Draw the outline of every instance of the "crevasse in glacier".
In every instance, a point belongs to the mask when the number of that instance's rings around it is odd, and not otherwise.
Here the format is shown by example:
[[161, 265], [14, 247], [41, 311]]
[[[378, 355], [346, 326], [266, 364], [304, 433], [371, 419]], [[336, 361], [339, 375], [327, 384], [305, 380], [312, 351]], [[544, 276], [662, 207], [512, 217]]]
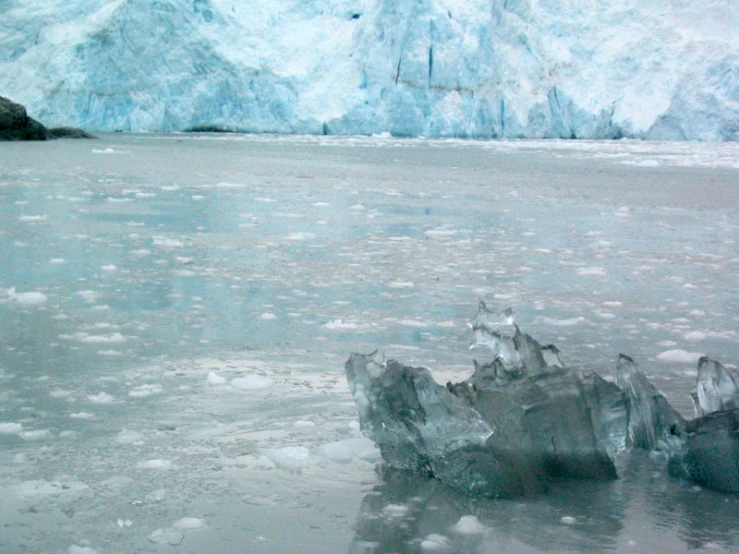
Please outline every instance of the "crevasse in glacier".
[[207, 125], [254, 132], [360, 134], [389, 132], [398, 136], [618, 138], [624, 136], [664, 139], [736, 140], [739, 136], [739, 42], [739, 5], [731, 0], [695, 4], [681, 0], [661, 2], [633, 0], [419, 0], [407, 3], [390, 0], [273, 0], [257, 3], [240, 0], [4, 0], [0, 7], [0, 93], [26, 105], [31, 115], [53, 125], [74, 125], [96, 130], [171, 131]]
[[432, 475], [458, 491], [477, 496], [514, 497], [545, 492], [549, 483], [565, 479], [616, 479], [618, 459], [634, 448], [663, 452], [671, 473], [716, 490], [739, 493], [739, 409], [735, 408], [736, 377], [719, 363], [704, 357], [699, 363], [698, 396], [702, 415], [688, 423], [676, 412], [629, 357], [620, 354], [615, 384], [594, 373], [582, 375], [564, 365], [555, 346], [542, 346], [515, 324], [511, 310], [493, 314], [482, 301], [472, 325], [473, 347], [485, 346], [494, 354], [492, 363], [474, 363], [474, 374], [464, 382], [442, 386], [436, 383], [428, 369], [410, 367], [393, 360], [386, 361], [376, 352], [370, 355], [352, 354], [344, 369], [359, 412], [362, 431], [377, 443], [388, 466]]

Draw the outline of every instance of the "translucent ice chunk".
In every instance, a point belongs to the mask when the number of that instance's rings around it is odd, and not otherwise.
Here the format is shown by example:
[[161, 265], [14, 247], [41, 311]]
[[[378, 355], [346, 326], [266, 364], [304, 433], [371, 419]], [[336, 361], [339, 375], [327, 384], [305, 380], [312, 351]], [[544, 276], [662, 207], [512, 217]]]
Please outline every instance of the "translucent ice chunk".
[[376, 353], [365, 355], [355, 353], [351, 355], [345, 367], [350, 389], [358, 406], [362, 432], [377, 444], [386, 463], [393, 468], [406, 469], [436, 477], [453, 488], [472, 495], [512, 497], [539, 491], [541, 474], [528, 470], [529, 463], [511, 454], [489, 447], [489, 440], [494, 434], [494, 430], [466, 400], [455, 395], [447, 388], [437, 384], [428, 369], [407, 366], [392, 360], [386, 362]]
[[617, 369], [617, 383], [622, 387], [628, 398], [628, 441], [630, 445], [648, 450], [655, 450], [663, 448], [670, 442], [672, 438], [680, 434], [680, 430], [684, 427], [685, 421], [669, 404], [663, 395], [659, 393], [640, 370], [634, 360], [626, 355], [620, 354]]
[[706, 415], [719, 411], [735, 409], [739, 407], [739, 379], [719, 362], [704, 356], [698, 361], [697, 388], [697, 397], [698, 403], [696, 407], [699, 416]]

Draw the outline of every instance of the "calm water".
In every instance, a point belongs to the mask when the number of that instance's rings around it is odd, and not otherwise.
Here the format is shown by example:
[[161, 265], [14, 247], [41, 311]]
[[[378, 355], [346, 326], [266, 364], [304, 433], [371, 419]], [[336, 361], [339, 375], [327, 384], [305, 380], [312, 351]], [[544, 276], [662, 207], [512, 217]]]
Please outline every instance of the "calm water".
[[[735, 368], [739, 351], [739, 146], [626, 142], [476, 142], [214, 136], [109, 135], [97, 141], [0, 145], [0, 548], [0, 552], [21, 553], [243, 552], [561, 552], [739, 551], [739, 500], [666, 477], [660, 458], [627, 459], [617, 482], [564, 487], [545, 497], [519, 501], [480, 501], [458, 496], [437, 483], [401, 473], [377, 472], [378, 452], [358, 433], [355, 410], [342, 371], [349, 352], [382, 349], [390, 356], [431, 367], [442, 381], [467, 378], [472, 368], [467, 324], [481, 298], [493, 306], [514, 307], [519, 325], [543, 342], [556, 342], [569, 366], [611, 375], [618, 352], [630, 354], [679, 409], [687, 414], [697, 355], [704, 352]], [[454, 525], [471, 514], [484, 526], [469, 534]]]

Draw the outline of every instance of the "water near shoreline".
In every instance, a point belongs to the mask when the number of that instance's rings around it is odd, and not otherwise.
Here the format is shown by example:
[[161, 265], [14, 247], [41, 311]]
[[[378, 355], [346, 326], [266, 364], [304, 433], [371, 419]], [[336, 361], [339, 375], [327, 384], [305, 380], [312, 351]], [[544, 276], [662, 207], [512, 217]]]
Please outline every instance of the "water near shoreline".
[[556, 342], [569, 366], [610, 374], [618, 351], [632, 355], [677, 408], [688, 413], [697, 355], [704, 352], [732, 366], [738, 359], [739, 152], [733, 144], [409, 141], [381, 138], [108, 135], [99, 141], [4, 145], [0, 151], [0, 378], [1, 552], [120, 552], [204, 552], [429, 552], [643, 551], [669, 544], [669, 551], [712, 549], [739, 550], [736, 497], [709, 492], [665, 476], [658, 460], [645, 460], [612, 484], [569, 487], [532, 502], [496, 502], [465, 499], [418, 477], [376, 473], [377, 451], [358, 432], [356, 411], [342, 373], [348, 353], [383, 348], [390, 356], [437, 371], [440, 381], [465, 379], [472, 370], [467, 323], [480, 299], [516, 310], [518, 322], [543, 342]]

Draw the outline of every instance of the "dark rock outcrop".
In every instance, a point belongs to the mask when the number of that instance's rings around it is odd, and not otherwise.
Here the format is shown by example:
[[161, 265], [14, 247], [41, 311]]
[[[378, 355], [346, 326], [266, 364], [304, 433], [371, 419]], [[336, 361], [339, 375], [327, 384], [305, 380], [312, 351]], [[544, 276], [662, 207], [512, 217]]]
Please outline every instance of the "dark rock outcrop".
[[0, 96], [0, 141], [52, 140], [56, 138], [91, 139], [98, 138], [80, 129], [71, 127], [61, 127], [48, 129], [42, 124], [28, 115], [25, 107], [4, 97]]
[[25, 107], [10, 100], [4, 97], [0, 97], [0, 141], [37, 140], [48, 140], [52, 138], [50, 132], [40, 123], [27, 115]]
[[58, 127], [49, 129], [49, 132], [53, 138], [63, 139], [61, 138], [72, 139], [94, 139], [99, 138], [79, 128], [63, 126], [65, 127]]

